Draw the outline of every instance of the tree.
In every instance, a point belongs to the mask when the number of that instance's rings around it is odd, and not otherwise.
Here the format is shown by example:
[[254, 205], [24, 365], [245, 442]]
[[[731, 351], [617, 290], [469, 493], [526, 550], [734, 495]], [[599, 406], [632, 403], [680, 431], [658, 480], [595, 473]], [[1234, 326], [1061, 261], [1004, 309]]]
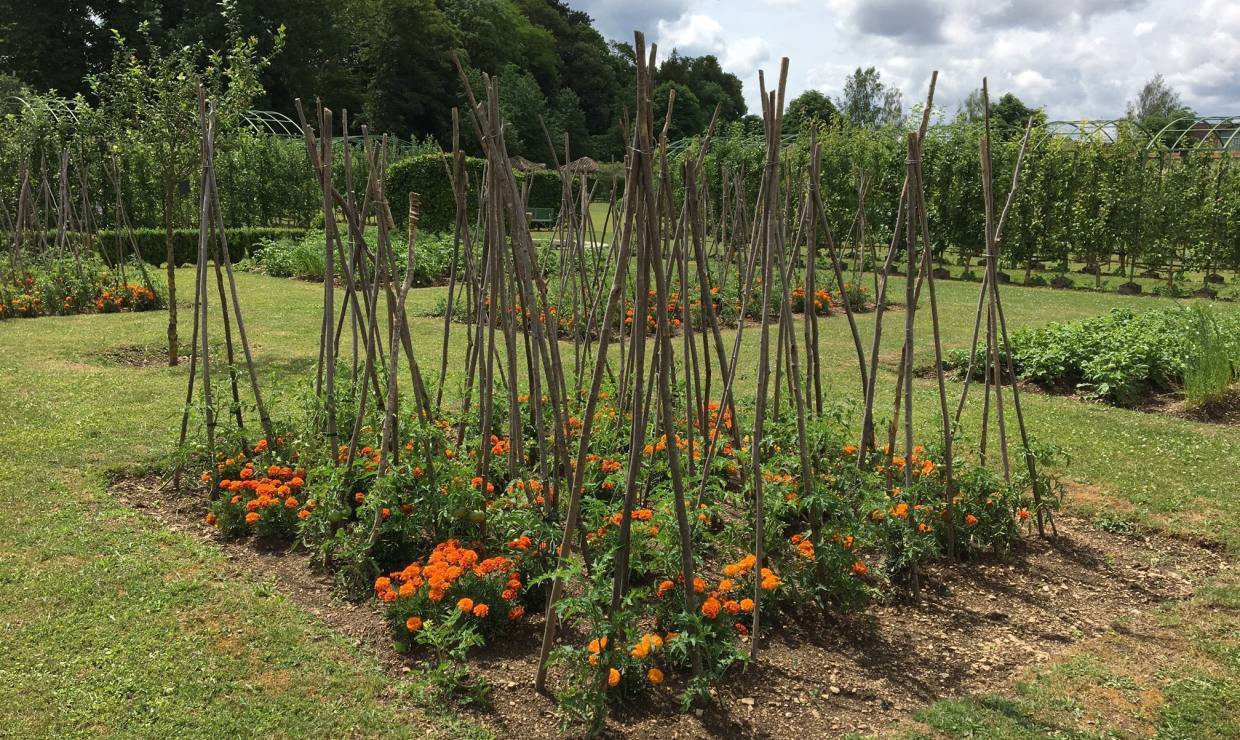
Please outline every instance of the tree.
[[1143, 85], [1136, 98], [1128, 102], [1127, 115], [1129, 119], [1142, 122], [1154, 117], [1167, 118], [1179, 111], [1186, 109], [1178, 92], [1167, 83], [1161, 73], [1157, 73]]
[[[1035, 126], [1045, 125], [1047, 118], [1044, 110], [1030, 108], [1014, 94], [1009, 92], [1002, 95], [998, 100], [990, 102], [990, 121], [994, 135], [998, 138], [1004, 139], [1021, 138], [1030, 117], [1033, 117]], [[956, 117], [958, 121], [970, 123], [979, 123], [984, 119], [981, 88], [972, 91], [958, 107]]]
[[737, 120], [746, 113], [747, 108], [743, 95], [741, 82], [736, 76], [723, 71], [716, 57], [712, 55], [696, 57], [683, 56], [675, 50], [660, 65], [657, 77], [660, 81], [676, 83], [693, 91], [708, 122], [717, 105], [720, 110], [720, 121]]
[[808, 126], [815, 125], [824, 126], [829, 124], [840, 114], [828, 96], [816, 90], [811, 89], [804, 92], [789, 103], [785, 117], [785, 129], [792, 134], [808, 130]]
[[[1177, 118], [1194, 118], [1195, 114], [1192, 109], [1184, 105], [1178, 92], [1167, 83], [1162, 74], [1158, 73], [1144, 84], [1134, 100], [1129, 101], [1127, 108], [1127, 118], [1137, 123], [1150, 134], [1156, 134]], [[1170, 146], [1181, 132], [1167, 132], [1163, 142]]]
[[363, 14], [352, 25], [358, 35], [362, 76], [369, 81], [364, 94], [364, 112], [372, 130], [390, 132], [403, 136], [432, 134], [445, 142], [451, 133], [451, 108], [459, 99], [461, 86], [451, 60], [451, 52], [460, 47], [459, 30], [436, 5], [434, 0], [367, 0]]
[[857, 126], [874, 127], [897, 123], [902, 119], [902, 94], [898, 89], [887, 87], [881, 80], [881, 75], [874, 66], [863, 69], [859, 67], [846, 79], [842, 96], [836, 100], [836, 106], [847, 121]]
[[984, 114], [984, 109], [981, 88], [974, 88], [969, 94], [959, 105], [957, 109], [956, 118], [968, 122], [973, 122], [982, 121]]
[[[118, 32], [115, 36], [117, 46], [110, 69], [88, 79], [91, 87], [100, 100], [115, 143], [146, 149], [159, 169], [165, 236], [169, 320], [167, 333], [169, 366], [178, 364], [177, 316], [174, 237], [176, 204], [181, 190], [188, 191], [188, 178], [199, 161], [200, 134], [197, 107], [197, 87], [200, 82], [216, 103], [219, 128], [225, 135], [236, 128], [242, 114], [261, 91], [259, 76], [271, 58], [257, 55], [257, 39], [242, 37], [238, 25], [230, 24], [231, 44], [226, 52], [207, 52], [199, 45], [182, 47], [166, 53], [150, 39], [150, 28], [145, 23], [138, 29], [144, 41], [145, 55], [139, 55]], [[222, 5], [226, 17], [233, 5], [225, 1]], [[275, 48], [277, 52], [283, 41], [278, 37]]]
[[670, 124], [668, 130], [668, 137], [670, 141], [691, 137], [702, 133], [709, 121], [710, 112], [704, 111], [697, 95], [687, 85], [672, 81], [664, 81], [653, 90], [653, 111], [656, 124], [656, 132], [661, 130], [662, 122], [666, 117], [670, 94], [674, 89], [675, 95]]
[[92, 3], [85, 0], [63, 0], [59, 2], [23, 3], [18, 10], [11, 6], [0, 15], [0, 68], [38, 91], [56, 90], [67, 97], [86, 90], [84, 80], [88, 75], [99, 71], [107, 63], [109, 38], [105, 29], [101, 27]]
[[465, 60], [472, 66], [489, 74], [498, 74], [505, 65], [515, 65], [530, 73], [544, 92], [557, 89], [560, 81], [560, 62], [552, 34], [546, 29], [531, 23], [518, 6], [508, 0], [442, 0], [439, 4], [445, 15], [459, 30], [459, 37]]

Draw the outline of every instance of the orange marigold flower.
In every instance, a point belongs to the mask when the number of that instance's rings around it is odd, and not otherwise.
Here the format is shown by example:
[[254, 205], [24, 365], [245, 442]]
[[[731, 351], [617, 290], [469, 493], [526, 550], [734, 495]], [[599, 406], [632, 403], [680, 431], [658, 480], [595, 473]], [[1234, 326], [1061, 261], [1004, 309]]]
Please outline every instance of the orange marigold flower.
[[472, 612], [474, 616], [480, 619], [485, 619], [489, 614], [489, 606], [484, 603], [480, 603], [473, 607]]
[[747, 613], [753, 610], [755, 605], [753, 600], [749, 598], [745, 598], [740, 601], [739, 605], [741, 610], [742, 611]]
[[509, 610], [508, 617], [511, 621], [516, 621], [522, 618], [525, 614], [525, 610], [523, 606], [518, 605]]
[[363, 492], [359, 491], [354, 493], [354, 500], [359, 504], [364, 502], [366, 494]]
[[652, 685], [659, 685], [664, 681], [664, 676], [661, 670], [655, 667], [651, 667], [647, 673], [647, 678]]
[[859, 576], [864, 576], [868, 572], [868, 568], [864, 562], [858, 560], [853, 563], [852, 568], [853, 573]]
[[972, 514], [966, 515], [964, 520], [967, 526], [975, 526], [978, 522], [978, 518]]
[[410, 616], [406, 622], [406, 627], [409, 632], [417, 632], [422, 626], [422, 619], [417, 616]]
[[609, 687], [614, 687], [619, 684], [621, 676], [620, 672], [615, 668], [610, 668], [608, 675], [608, 683]]
[[468, 597], [462, 597], [457, 603], [457, 608], [464, 613], [468, 613], [472, 611], [474, 607], [474, 602]]
[[701, 607], [701, 611], [703, 615], [710, 619], [713, 619], [717, 617], [721, 608], [720, 602], [715, 597], [708, 597], [703, 603]]
[[216, 514], [212, 512], [206, 515], [206, 523], [209, 525], [214, 525], [217, 520]]
[[250, 511], [252, 512], [247, 513], [245, 519], [246, 523], [252, 525], [258, 522], [261, 516], [255, 511]]

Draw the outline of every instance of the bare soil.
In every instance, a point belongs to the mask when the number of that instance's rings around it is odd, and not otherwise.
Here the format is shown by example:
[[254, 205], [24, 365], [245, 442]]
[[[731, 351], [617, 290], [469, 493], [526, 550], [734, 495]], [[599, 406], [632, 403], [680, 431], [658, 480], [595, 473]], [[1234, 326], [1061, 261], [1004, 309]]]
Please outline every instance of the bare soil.
[[[966, 563], [938, 562], [925, 567], [921, 600], [893, 598], [850, 614], [808, 613], [784, 616], [762, 642], [757, 659], [722, 682], [707, 705], [682, 714], [677, 698], [680, 685], [673, 676], [659, 692], [613, 711], [606, 732], [613, 737], [834, 737], [849, 731], [884, 735], [909, 720], [912, 711], [942, 698], [1009, 687], [1020, 668], [1048, 661], [1083, 642], [1119, 630], [1132, 633], [1132, 622], [1153, 619], [1152, 611], [1161, 604], [1189, 598], [1206, 579], [1234, 566], [1219, 548], [1152, 533], [1115, 533], [1098, 530], [1084, 520], [1059, 514], [1057, 540], [1043, 540], [1031, 535], [1007, 558], [989, 556]], [[225, 542], [205, 522], [205, 498], [162, 487], [158, 479], [146, 477], [116, 481], [110, 490], [124, 502], [152, 516], [168, 528], [217, 545], [238, 577], [274, 581], [274, 587], [378, 660], [395, 679], [427, 659], [425, 655], [403, 656], [393, 651], [380, 607], [374, 602], [350, 603], [334, 594], [332, 578], [314, 569], [308, 552], [261, 549], [248, 542]], [[461, 711], [500, 736], [559, 737], [555, 701], [532, 690], [542, 624], [537, 614], [512, 638], [480, 650], [471, 660], [471, 669], [493, 686], [491, 710]]]
[[1240, 385], [1233, 385], [1222, 397], [1204, 406], [1198, 407], [1189, 406], [1181, 394], [1170, 394], [1153, 398], [1140, 409], [1145, 411], [1166, 413], [1192, 421], [1226, 425], [1240, 425]]
[[[162, 348], [151, 346], [133, 344], [131, 345], [121, 345], [108, 348], [99, 352], [97, 357], [108, 364], [139, 368], [162, 367], [168, 367], [168, 354], [166, 346]], [[184, 363], [189, 361], [189, 355], [180, 355], [178, 361]]]

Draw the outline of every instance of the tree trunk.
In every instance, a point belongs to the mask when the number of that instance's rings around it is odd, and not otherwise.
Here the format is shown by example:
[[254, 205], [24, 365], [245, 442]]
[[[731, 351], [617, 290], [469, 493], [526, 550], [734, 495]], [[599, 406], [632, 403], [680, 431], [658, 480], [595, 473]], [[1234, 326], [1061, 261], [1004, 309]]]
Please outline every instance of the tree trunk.
[[175, 184], [167, 179], [164, 184], [164, 219], [166, 242], [166, 263], [168, 318], [167, 336], [168, 340], [168, 358], [169, 366], [176, 366], [178, 361], [177, 312], [175, 276], [175, 259], [173, 221], [173, 211], [175, 195]]

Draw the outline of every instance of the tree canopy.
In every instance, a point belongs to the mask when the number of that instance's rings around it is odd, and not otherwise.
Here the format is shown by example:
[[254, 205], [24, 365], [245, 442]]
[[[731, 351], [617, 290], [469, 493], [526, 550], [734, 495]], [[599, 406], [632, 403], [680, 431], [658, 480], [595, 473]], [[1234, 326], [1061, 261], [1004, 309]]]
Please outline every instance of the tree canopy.
[[[163, 55], [186, 48], [197, 50], [199, 67], [206, 67], [208, 50], [228, 48], [231, 33], [255, 39], [258, 53], [268, 54], [283, 37], [283, 47], [261, 74], [262, 92], [254, 105], [294, 115], [294, 98], [350, 111], [352, 122], [405, 138], [434, 137], [445, 143], [451, 133], [451, 108], [464, 105], [464, 94], [450, 55], [455, 51], [470, 75], [491, 74], [522, 100], [514, 100], [512, 153], [543, 161], [551, 160], [540, 117], [558, 148], [569, 133], [573, 155], [616, 160], [624, 151], [618, 123], [631, 98], [634, 63], [629, 46], [606, 41], [587, 13], [571, 9], [563, 0], [223, 0], [182, 0], [173, 4], [149, 0], [69, 0], [30, 6], [0, 23], [0, 67], [35, 91], [94, 97], [86, 79], [110, 69], [114, 31], [127, 40], [144, 36]], [[691, 89], [697, 103], [682, 95], [683, 110], [675, 114], [684, 134], [698, 133], [718, 105], [722, 122], [740, 119], [747, 112], [739, 78], [723, 71], [716, 57], [673, 54], [659, 68], [660, 81]]]
[[[1043, 110], [1028, 107], [1016, 94], [1009, 92], [999, 97], [997, 101], [991, 100], [989, 112], [992, 126], [998, 136], [1020, 136], [1027, 124], [1031, 116], [1036, 127], [1047, 123], [1047, 116]], [[979, 88], [972, 91], [960, 105], [957, 112], [957, 117], [970, 122], [977, 122], [983, 120], [983, 109], [982, 92]]]
[[829, 125], [840, 114], [834, 103], [825, 95], [817, 90], [811, 89], [804, 92], [789, 103], [785, 118], [785, 129], [791, 133], [798, 133], [806, 129], [810, 124]]
[[887, 86], [881, 79], [881, 74], [874, 66], [863, 69], [859, 67], [846, 79], [842, 95], [834, 103], [845, 119], [855, 125], [866, 127], [882, 126], [899, 122], [902, 118], [902, 95], [899, 89]]

